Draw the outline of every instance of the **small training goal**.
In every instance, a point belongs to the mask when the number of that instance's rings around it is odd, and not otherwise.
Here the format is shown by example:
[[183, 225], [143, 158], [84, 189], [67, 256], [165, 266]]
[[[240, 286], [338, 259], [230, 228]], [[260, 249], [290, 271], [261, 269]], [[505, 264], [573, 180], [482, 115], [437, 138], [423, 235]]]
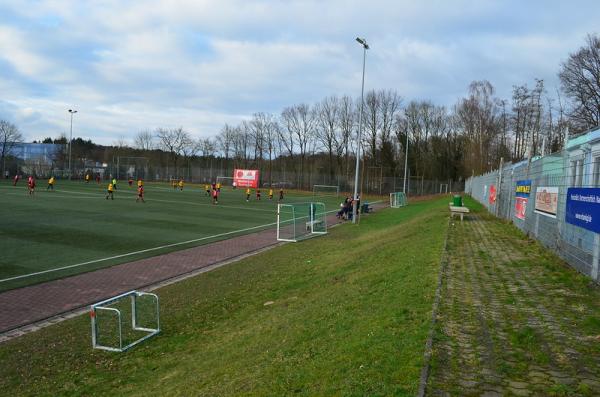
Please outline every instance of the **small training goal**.
[[404, 192], [393, 192], [395, 193], [390, 193], [390, 207], [393, 208], [399, 208], [407, 205], [407, 200], [406, 196]]
[[339, 195], [339, 186], [325, 185], [313, 185], [313, 196], [333, 196], [338, 197]]
[[294, 242], [317, 235], [327, 234], [327, 225], [325, 204], [318, 202], [303, 203], [279, 204], [277, 212], [277, 241], [283, 241]]
[[159, 299], [156, 294], [136, 291], [130, 291], [91, 305], [90, 313], [92, 332], [92, 348], [116, 352], [123, 352], [160, 332], [159, 307]]

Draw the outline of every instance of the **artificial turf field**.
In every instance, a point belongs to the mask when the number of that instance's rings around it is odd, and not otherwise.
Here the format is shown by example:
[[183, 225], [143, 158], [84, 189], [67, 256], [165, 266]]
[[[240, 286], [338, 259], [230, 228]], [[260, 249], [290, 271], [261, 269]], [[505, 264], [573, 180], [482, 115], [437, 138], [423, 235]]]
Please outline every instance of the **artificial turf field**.
[[[218, 205], [213, 205], [211, 198], [205, 195], [204, 185], [187, 184], [182, 191], [173, 189], [168, 183], [145, 183], [146, 203], [136, 203], [136, 186], [131, 187], [124, 181], [119, 181], [114, 200], [105, 200], [107, 183], [103, 183], [57, 180], [54, 191], [46, 191], [46, 180], [38, 180], [34, 198], [27, 194], [26, 181], [21, 180], [15, 188], [10, 181], [0, 181], [0, 291], [46, 281], [199, 245], [274, 226], [276, 221], [277, 191], [273, 200], [268, 199], [268, 189], [261, 189], [263, 200], [257, 201], [253, 191], [250, 201], [246, 202], [245, 189], [232, 190], [226, 187], [222, 189]], [[284, 203], [315, 201], [325, 202], [327, 211], [338, 207], [342, 197], [328, 196], [314, 197], [311, 192], [286, 192]], [[67, 269], [5, 281], [6, 279], [74, 265]], [[153, 249], [173, 244], [178, 245], [157, 249]], [[147, 251], [130, 255], [136, 251]]]

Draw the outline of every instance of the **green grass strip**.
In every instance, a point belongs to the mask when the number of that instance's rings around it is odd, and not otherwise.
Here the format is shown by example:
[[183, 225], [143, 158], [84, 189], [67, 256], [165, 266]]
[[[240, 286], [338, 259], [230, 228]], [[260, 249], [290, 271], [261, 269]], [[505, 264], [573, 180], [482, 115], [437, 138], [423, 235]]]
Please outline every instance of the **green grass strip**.
[[331, 230], [327, 236], [285, 245], [159, 290], [163, 333], [123, 354], [91, 350], [89, 317], [82, 316], [0, 345], [0, 395], [207, 395], [414, 395], [417, 390], [425, 343], [429, 328], [443, 242], [447, 226], [447, 197], [439, 200], [415, 202], [401, 209], [387, 209], [363, 218], [359, 227], [349, 224]]

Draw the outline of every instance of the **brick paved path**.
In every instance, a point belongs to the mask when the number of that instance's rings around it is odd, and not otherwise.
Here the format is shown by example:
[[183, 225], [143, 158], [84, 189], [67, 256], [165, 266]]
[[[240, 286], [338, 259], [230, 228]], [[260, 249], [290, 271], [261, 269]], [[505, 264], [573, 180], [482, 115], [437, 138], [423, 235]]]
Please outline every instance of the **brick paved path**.
[[494, 395], [600, 395], [600, 292], [599, 288], [527, 239], [512, 227], [486, 215], [472, 215], [468, 221], [451, 223], [448, 237], [447, 262], [442, 278], [441, 298], [434, 333], [431, 367], [426, 394], [435, 396]]

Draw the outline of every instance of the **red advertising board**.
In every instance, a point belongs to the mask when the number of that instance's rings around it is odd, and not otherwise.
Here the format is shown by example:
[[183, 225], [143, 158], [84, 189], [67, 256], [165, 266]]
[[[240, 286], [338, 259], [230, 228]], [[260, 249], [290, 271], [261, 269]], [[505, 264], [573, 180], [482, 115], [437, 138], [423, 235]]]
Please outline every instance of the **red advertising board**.
[[259, 170], [254, 170], [234, 169], [234, 175], [233, 173], [234, 182], [236, 186], [242, 188], [242, 187], [257, 188], [259, 187]]
[[520, 197], [516, 197], [515, 200], [515, 216], [519, 219], [524, 220], [525, 218], [526, 210], [528, 199], [526, 198]]
[[490, 185], [489, 192], [489, 202], [490, 204], [494, 204], [496, 200], [496, 189], [495, 185]]

